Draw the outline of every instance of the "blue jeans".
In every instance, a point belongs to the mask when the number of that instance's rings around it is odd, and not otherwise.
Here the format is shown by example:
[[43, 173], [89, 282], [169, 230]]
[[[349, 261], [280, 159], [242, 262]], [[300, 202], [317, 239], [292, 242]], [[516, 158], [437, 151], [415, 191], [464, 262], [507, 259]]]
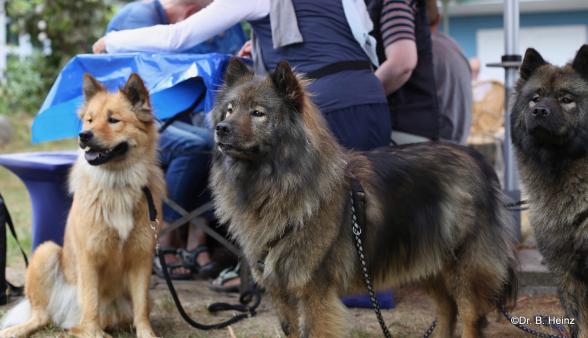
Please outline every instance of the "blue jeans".
[[[189, 211], [210, 200], [210, 195], [207, 188], [209, 168], [213, 143], [213, 134], [209, 129], [195, 126], [182, 122], [176, 121], [162, 132], [159, 139], [161, 165], [165, 172], [165, 178], [167, 185], [168, 197], [185, 209]], [[173, 222], [182, 216], [165, 204], [163, 210], [165, 222]]]

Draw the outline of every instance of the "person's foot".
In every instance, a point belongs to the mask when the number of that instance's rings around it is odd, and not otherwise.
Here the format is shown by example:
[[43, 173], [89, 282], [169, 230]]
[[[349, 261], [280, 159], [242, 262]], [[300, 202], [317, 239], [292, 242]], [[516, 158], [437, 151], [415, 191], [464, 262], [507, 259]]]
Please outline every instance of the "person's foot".
[[170, 271], [177, 274], [191, 274], [191, 270], [183, 266], [181, 260], [177, 255], [175, 251], [173, 254], [165, 254], [164, 257], [165, 261], [168, 266], [169, 267], [174, 266], [174, 268]]
[[[159, 251], [163, 254], [168, 274], [172, 280], [186, 280], [191, 279], [192, 275], [192, 271], [188, 268], [186, 268], [181, 260], [178, 256], [175, 248], [160, 248]], [[162, 265], [158, 256], [155, 256], [153, 262], [153, 272], [161, 278], [165, 278], [164, 269]]]
[[193, 273], [195, 273], [197, 277], [206, 279], [212, 277], [218, 273], [219, 269], [217, 263], [211, 260], [208, 248], [206, 245], [199, 245], [192, 250], [184, 249], [179, 249], [179, 255], [183, 262], [184, 266], [192, 269]]
[[[205, 250], [202, 250], [196, 255], [195, 260], [196, 258], [196, 263], [200, 266], [204, 266], [212, 262], [208, 249]], [[189, 251], [192, 251], [196, 249], [196, 247], [192, 248], [193, 249], [188, 248]]]
[[219, 276], [210, 283], [209, 288], [214, 291], [221, 292], [239, 292], [240, 286], [240, 281], [239, 272], [240, 266], [238, 263], [235, 267], [231, 267], [224, 270], [219, 274]]

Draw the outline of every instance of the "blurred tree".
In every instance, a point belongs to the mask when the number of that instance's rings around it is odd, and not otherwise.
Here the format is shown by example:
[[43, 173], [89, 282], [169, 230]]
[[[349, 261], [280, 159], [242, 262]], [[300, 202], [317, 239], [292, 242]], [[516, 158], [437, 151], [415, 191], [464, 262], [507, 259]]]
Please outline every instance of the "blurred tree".
[[20, 35], [28, 35], [35, 49], [33, 55], [25, 58], [10, 57], [6, 71], [6, 80], [0, 84], [0, 114], [21, 114], [34, 115], [40, 107], [45, 96], [48, 92], [59, 71], [70, 58], [77, 54], [91, 52], [91, 46], [104, 32], [107, 23], [113, 15], [117, 5], [128, 1], [114, 0], [8, 0], [6, 4], [6, 10], [9, 21], [10, 36], [14, 39]]
[[103, 35], [106, 24], [113, 15], [115, 0], [10, 0], [7, 4], [7, 13], [10, 20], [10, 30], [20, 34], [24, 33], [29, 34], [33, 45], [47, 52], [45, 72], [42, 76], [49, 81], [53, 81], [58, 71], [66, 61], [76, 54], [90, 52], [92, 44], [98, 38]]

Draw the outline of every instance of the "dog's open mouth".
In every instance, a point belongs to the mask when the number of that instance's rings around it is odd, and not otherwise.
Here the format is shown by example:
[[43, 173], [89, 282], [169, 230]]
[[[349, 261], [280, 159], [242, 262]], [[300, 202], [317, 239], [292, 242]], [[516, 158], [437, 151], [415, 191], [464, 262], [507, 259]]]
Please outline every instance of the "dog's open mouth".
[[88, 145], [83, 148], [85, 152], [85, 158], [90, 165], [100, 165], [123, 155], [127, 152], [129, 147], [127, 142], [122, 142], [112, 148], [102, 148]]

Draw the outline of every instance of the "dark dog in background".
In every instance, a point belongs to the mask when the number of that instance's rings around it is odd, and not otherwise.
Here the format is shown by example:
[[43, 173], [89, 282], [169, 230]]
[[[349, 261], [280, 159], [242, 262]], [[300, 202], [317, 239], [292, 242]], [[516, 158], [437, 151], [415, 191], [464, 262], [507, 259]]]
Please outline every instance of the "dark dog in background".
[[366, 192], [366, 224], [364, 246], [370, 271], [379, 287], [416, 282], [421, 282], [435, 302], [438, 322], [435, 337], [452, 337], [458, 312], [463, 323], [462, 338], [480, 337], [486, 313], [495, 308], [496, 303], [515, 298], [514, 253], [509, 230], [510, 216], [505, 208], [496, 175], [477, 153], [460, 146], [434, 143], [382, 149], [363, 153], [344, 150], [336, 143], [320, 113], [310, 100], [303, 82], [284, 61], [267, 77], [257, 77], [240, 61], [232, 60], [225, 75], [225, 87], [220, 91], [212, 118], [216, 130], [211, 185], [218, 215], [221, 221], [230, 223], [229, 231], [241, 245], [256, 281], [267, 289], [287, 337], [345, 337], [350, 322], [339, 298], [344, 293], [365, 291], [360, 264], [354, 244], [349, 203], [351, 176], [357, 177]]
[[531, 210], [531, 221], [540, 250], [548, 266], [558, 276], [562, 302], [568, 317], [576, 318], [577, 324], [571, 327], [575, 335], [588, 338], [588, 129], [588, 45], [583, 45], [572, 62], [560, 68], [547, 63], [535, 49], [527, 49], [520, 71], [520, 79], [516, 87], [516, 99], [511, 114], [512, 137], [518, 158], [521, 176], [528, 193]]

